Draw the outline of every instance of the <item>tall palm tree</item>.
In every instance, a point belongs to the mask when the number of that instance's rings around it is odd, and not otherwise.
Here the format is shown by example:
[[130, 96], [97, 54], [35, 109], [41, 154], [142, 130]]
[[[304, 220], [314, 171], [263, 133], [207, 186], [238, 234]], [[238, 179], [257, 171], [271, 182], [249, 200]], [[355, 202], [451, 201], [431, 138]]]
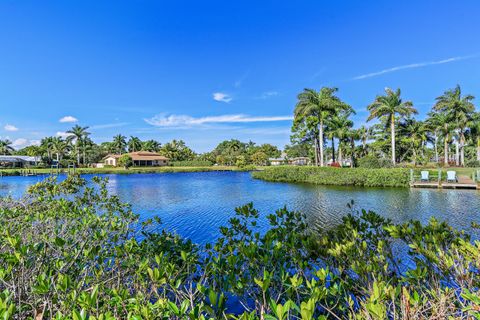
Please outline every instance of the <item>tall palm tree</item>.
[[406, 142], [410, 144], [410, 149], [412, 150], [413, 158], [413, 165], [416, 166], [417, 162], [417, 152], [423, 145], [423, 144], [428, 138], [427, 134], [429, 129], [425, 124], [425, 123], [421, 121], [417, 121], [413, 118], [409, 118], [404, 122], [402, 123], [400, 129], [404, 134]]
[[[82, 145], [82, 140], [90, 134], [87, 130], [90, 127], [82, 127], [78, 125], [76, 125], [66, 132], [70, 135], [67, 138], [67, 142], [73, 143], [74, 144], [75, 152], [77, 159], [77, 164], [79, 167], [80, 163], [80, 150], [79, 150], [81, 143]], [[85, 158], [84, 156], [84, 160], [85, 162]]]
[[133, 152], [140, 151], [142, 148], [142, 142], [138, 137], [130, 136], [130, 138], [128, 142], [128, 150], [129, 152]]
[[475, 98], [474, 96], [469, 94], [463, 95], [460, 87], [458, 84], [455, 88], [445, 91], [444, 94], [436, 98], [436, 102], [433, 108], [436, 111], [445, 112], [450, 116], [450, 120], [455, 123], [455, 128], [458, 132], [458, 139], [456, 139], [456, 165], [462, 164], [462, 167], [465, 163], [464, 158], [465, 132], [471, 116], [475, 109], [473, 102]]
[[[333, 115], [328, 121], [330, 128], [330, 137], [335, 137], [339, 140], [338, 147], [338, 160], [341, 164], [343, 161], [343, 155], [342, 151], [344, 143], [348, 140], [350, 134], [350, 130], [353, 126], [353, 122], [348, 118], [349, 114]], [[333, 152], [334, 154], [334, 144], [332, 144]]]
[[476, 148], [476, 160], [480, 162], [480, 113], [475, 113], [472, 117], [472, 118], [469, 124], [470, 129], [470, 133], [472, 137], [472, 138], [475, 142]]
[[444, 165], [447, 166], [449, 158], [449, 142], [453, 135], [453, 126], [449, 115], [443, 112], [430, 112], [429, 122], [436, 132], [438, 134], [443, 138], [444, 148]]
[[335, 95], [338, 90], [337, 88], [324, 87], [317, 91], [307, 88], [298, 95], [294, 113], [295, 118], [300, 121], [308, 117], [314, 117], [318, 119], [318, 142], [320, 166], [324, 167], [324, 152], [323, 148], [324, 142], [324, 130], [325, 120], [337, 113], [341, 110], [345, 110], [349, 108], [349, 106], [343, 102]]
[[12, 148], [12, 143], [10, 140], [6, 139], [2, 140], [0, 140], [0, 154], [7, 155], [11, 154], [14, 150], [13, 146]]
[[391, 158], [394, 165], [396, 164], [395, 145], [395, 128], [396, 118], [408, 117], [412, 114], [418, 113], [411, 101], [403, 101], [401, 98], [401, 92], [400, 88], [395, 91], [387, 87], [385, 90], [386, 95], [376, 97], [373, 103], [367, 107], [370, 112], [367, 122], [375, 118], [380, 118], [385, 117], [390, 121], [391, 141]]
[[52, 144], [55, 138], [56, 137], [46, 137], [42, 139], [41, 140], [40, 145], [41, 147], [46, 153], [49, 163], [52, 161]]
[[56, 158], [57, 164], [58, 164], [65, 154], [69, 151], [70, 147], [68, 143], [60, 137], [54, 137], [52, 141], [51, 147], [54, 154], [56, 154]]
[[371, 127], [367, 127], [364, 125], [362, 125], [358, 130], [357, 132], [359, 136], [359, 138], [362, 142], [362, 156], [365, 156], [367, 153], [367, 141], [372, 138], [372, 129]]
[[120, 134], [117, 135], [113, 137], [112, 146], [117, 153], [119, 154], [123, 154], [125, 151], [127, 145], [126, 141], [126, 137]]

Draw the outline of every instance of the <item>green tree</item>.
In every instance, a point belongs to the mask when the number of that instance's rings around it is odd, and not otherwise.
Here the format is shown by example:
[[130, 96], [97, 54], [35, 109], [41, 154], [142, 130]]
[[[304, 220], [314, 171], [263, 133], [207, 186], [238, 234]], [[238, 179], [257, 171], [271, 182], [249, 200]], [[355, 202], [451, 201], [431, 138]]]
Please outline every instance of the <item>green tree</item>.
[[69, 150], [70, 152], [70, 147], [68, 143], [60, 137], [54, 137], [53, 141], [52, 142], [52, 151], [56, 156], [57, 165], [61, 163], [60, 162], [65, 155], [66, 155]]
[[264, 165], [267, 163], [268, 159], [269, 158], [267, 154], [262, 151], [258, 151], [251, 155], [251, 160], [253, 164], [258, 165]]
[[195, 153], [187, 146], [183, 140], [175, 140], [175, 139], [163, 145], [160, 149], [159, 153], [164, 156], [170, 159], [170, 161], [184, 161], [193, 160], [195, 157]]
[[123, 154], [118, 160], [119, 165], [125, 167], [123, 168], [127, 169], [133, 165], [133, 161], [130, 155], [128, 154]]
[[370, 112], [367, 122], [375, 118], [379, 118], [386, 117], [390, 123], [391, 145], [391, 156], [392, 162], [395, 166], [396, 162], [395, 146], [396, 138], [395, 133], [396, 117], [401, 118], [410, 116], [412, 114], [416, 114], [417, 110], [413, 107], [413, 103], [410, 101], [402, 101], [400, 88], [395, 91], [389, 88], [385, 88], [386, 95], [376, 97], [373, 103], [367, 107]]
[[130, 136], [130, 138], [127, 145], [128, 146], [128, 150], [129, 152], [133, 152], [140, 151], [142, 148], [142, 142], [138, 137]]
[[319, 151], [319, 162], [320, 166], [324, 167], [324, 151], [323, 147], [324, 141], [324, 127], [326, 119], [342, 110], [346, 110], [350, 107], [343, 102], [335, 95], [338, 90], [337, 88], [324, 87], [317, 91], [307, 88], [297, 96], [297, 101], [294, 113], [294, 121], [300, 122], [306, 118], [313, 117], [318, 120], [317, 127], [318, 125], [318, 138], [315, 138], [315, 149]]
[[14, 150], [13, 146], [12, 148], [12, 143], [10, 140], [6, 139], [2, 140], [0, 140], [0, 154], [7, 155], [11, 154]]
[[453, 123], [458, 134], [458, 139], [456, 139], [456, 165], [462, 164], [462, 167], [465, 163], [464, 158], [465, 134], [467, 126], [475, 109], [473, 102], [475, 98], [474, 96], [469, 94], [463, 95], [460, 87], [458, 84], [454, 89], [450, 89], [444, 92], [444, 94], [436, 98], [436, 102], [433, 108], [435, 111], [444, 112], [448, 114], [452, 123]]
[[158, 152], [161, 148], [161, 144], [155, 140], [147, 140], [142, 143], [141, 150], [143, 151]]
[[126, 137], [120, 134], [114, 136], [111, 147], [112, 146], [116, 153], [121, 154], [125, 153], [125, 150], [127, 146], [126, 139]]
[[[431, 112], [427, 121], [429, 125], [434, 131], [434, 137], [435, 141], [438, 139], [437, 134], [443, 139], [444, 147], [444, 152], [443, 150], [444, 158], [444, 165], [447, 166], [449, 158], [449, 142], [451, 138], [454, 127], [453, 126], [449, 115], [443, 112]], [[436, 149], [437, 142], [434, 142], [434, 148]], [[437, 160], [438, 162], [438, 155]]]
[[[79, 148], [82, 144], [83, 139], [87, 137], [90, 133], [86, 130], [90, 127], [82, 127], [78, 125], [76, 125], [71, 129], [66, 132], [69, 134], [66, 141], [70, 143], [74, 144], [74, 149], [77, 159], [77, 165], [80, 165], [80, 152]], [[85, 164], [85, 156], [83, 160]]]

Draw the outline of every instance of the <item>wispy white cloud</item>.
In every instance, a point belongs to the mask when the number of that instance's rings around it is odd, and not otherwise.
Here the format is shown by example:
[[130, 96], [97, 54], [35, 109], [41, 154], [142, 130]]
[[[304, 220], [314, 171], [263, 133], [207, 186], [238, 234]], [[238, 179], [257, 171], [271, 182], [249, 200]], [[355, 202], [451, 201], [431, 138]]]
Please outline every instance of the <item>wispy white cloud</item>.
[[120, 127], [130, 124], [126, 122], [116, 122], [118, 123], [114, 123], [104, 124], [94, 125], [90, 126], [90, 129], [96, 130], [100, 129], [104, 129]]
[[263, 92], [258, 98], [259, 99], [266, 99], [277, 96], [280, 94], [276, 91], [265, 91], [267, 92]]
[[245, 79], [249, 76], [250, 72], [250, 70], [247, 70], [239, 79], [235, 81], [234, 86], [236, 88], [237, 88], [241, 87]]
[[144, 119], [148, 124], [159, 127], [172, 127], [199, 126], [208, 124], [231, 123], [242, 123], [265, 122], [286, 121], [290, 121], [294, 118], [291, 116], [250, 116], [241, 114], [227, 115], [200, 117], [196, 118], [188, 115], [170, 115], [160, 114], [148, 119]]
[[78, 121], [78, 119], [72, 116], [65, 116], [60, 119], [59, 118], [59, 122], [64, 123], [73, 123]]
[[419, 68], [429, 66], [436, 65], [445, 64], [457, 61], [465, 60], [473, 58], [478, 57], [478, 54], [474, 55], [453, 57], [441, 60], [425, 62], [415, 63], [405, 65], [397, 66], [389, 68], [379, 71], [365, 74], [354, 77], [353, 80], [360, 80], [378, 76], [385, 74], [394, 72], [407, 69]]
[[220, 92], [217, 92], [213, 93], [213, 99], [216, 101], [228, 103], [232, 101], [234, 99], [231, 96], [225, 93]]
[[14, 131], [18, 131], [19, 129], [15, 126], [10, 124], [6, 124], [4, 127], [5, 132], [6, 131], [10, 131], [12, 132]]

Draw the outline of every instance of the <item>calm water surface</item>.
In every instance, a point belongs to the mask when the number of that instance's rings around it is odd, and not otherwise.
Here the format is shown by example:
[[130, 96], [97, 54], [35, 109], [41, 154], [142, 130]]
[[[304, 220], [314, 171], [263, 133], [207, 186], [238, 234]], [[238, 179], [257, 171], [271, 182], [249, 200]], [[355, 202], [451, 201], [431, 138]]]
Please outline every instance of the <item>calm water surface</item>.
[[[252, 179], [249, 173], [241, 172], [205, 172], [201, 173], [173, 173], [117, 175], [102, 175], [109, 178], [108, 188], [124, 201], [132, 204], [134, 211], [140, 214], [143, 219], [157, 215], [161, 218], [165, 227], [199, 243], [214, 241], [219, 234], [219, 227], [226, 224], [233, 215], [236, 207], [252, 201], [261, 214], [259, 227], [264, 230], [268, 227], [265, 216], [284, 206], [290, 209], [304, 212], [310, 224], [319, 227], [330, 227], [340, 222], [342, 216], [352, 211], [346, 205], [353, 199], [356, 207], [372, 210], [397, 222], [404, 222], [414, 218], [425, 223], [432, 216], [445, 220], [455, 227], [471, 232], [471, 222], [480, 223], [480, 192], [473, 190], [447, 190], [423, 189], [331, 187], [299, 184], [273, 183]], [[41, 181], [43, 177], [0, 177], [0, 197], [8, 194], [18, 198], [29, 185]]]

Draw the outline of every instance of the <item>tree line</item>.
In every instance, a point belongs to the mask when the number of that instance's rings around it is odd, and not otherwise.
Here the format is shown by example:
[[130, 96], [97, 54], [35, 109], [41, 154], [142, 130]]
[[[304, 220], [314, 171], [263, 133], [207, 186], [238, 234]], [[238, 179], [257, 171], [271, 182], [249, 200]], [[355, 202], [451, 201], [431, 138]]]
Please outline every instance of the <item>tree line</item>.
[[78, 166], [86, 166], [102, 161], [107, 154], [124, 154], [128, 152], [146, 151], [159, 153], [173, 162], [184, 162], [199, 161], [212, 164], [245, 166], [250, 164], [261, 165], [266, 165], [270, 157], [279, 157], [281, 153], [276, 146], [269, 144], [258, 145], [252, 141], [242, 142], [236, 139], [226, 140], [219, 143], [212, 151], [204, 153], [196, 153], [182, 140], [173, 140], [164, 144], [156, 140], [142, 140], [138, 137], [134, 136], [127, 137], [121, 134], [115, 135], [111, 141], [96, 144], [91, 138], [91, 134], [86, 127], [76, 125], [65, 133], [69, 135], [65, 138], [57, 136], [43, 138], [38, 146], [33, 145], [17, 150], [12, 147], [12, 142], [8, 140], [0, 140], [0, 154], [9, 155], [15, 154], [19, 155], [40, 156], [45, 164], [60, 163], [64, 164], [73, 162]]
[[404, 100], [401, 95], [401, 90], [386, 88], [384, 95], [379, 95], [366, 107], [369, 113], [367, 124], [375, 118], [378, 122], [370, 126], [365, 125], [355, 128], [351, 116], [355, 114], [355, 110], [338, 96], [338, 88], [323, 87], [319, 90], [305, 89], [298, 95], [294, 113], [294, 119], [292, 127], [291, 144], [286, 147], [286, 151], [296, 155], [310, 156], [316, 165], [325, 166], [327, 162], [341, 165], [346, 156], [353, 167], [359, 158], [382, 159], [389, 159], [392, 166], [402, 163], [423, 164], [434, 163], [438, 165], [480, 166], [480, 113], [476, 111], [473, 95], [462, 93], [461, 87], [457, 85], [455, 88], [447, 90], [435, 99], [432, 107], [425, 120], [419, 120], [414, 117], [418, 112], [412, 101]]

